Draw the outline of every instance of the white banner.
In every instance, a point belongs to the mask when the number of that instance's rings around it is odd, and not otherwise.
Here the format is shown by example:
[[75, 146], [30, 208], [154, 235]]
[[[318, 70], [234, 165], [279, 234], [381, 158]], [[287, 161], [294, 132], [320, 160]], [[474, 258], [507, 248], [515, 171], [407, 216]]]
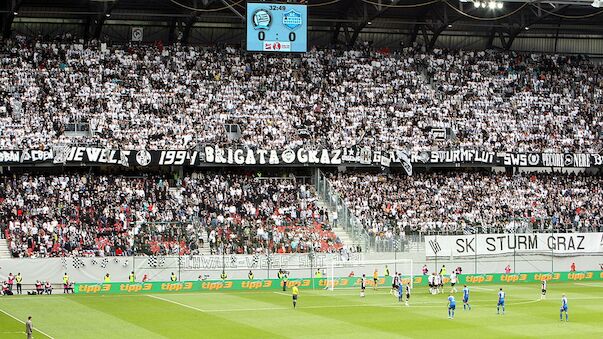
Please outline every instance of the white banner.
[[452, 257], [496, 255], [518, 253], [563, 255], [595, 253], [603, 253], [603, 233], [537, 233], [533, 234], [489, 234], [446, 236], [425, 236], [426, 257]]

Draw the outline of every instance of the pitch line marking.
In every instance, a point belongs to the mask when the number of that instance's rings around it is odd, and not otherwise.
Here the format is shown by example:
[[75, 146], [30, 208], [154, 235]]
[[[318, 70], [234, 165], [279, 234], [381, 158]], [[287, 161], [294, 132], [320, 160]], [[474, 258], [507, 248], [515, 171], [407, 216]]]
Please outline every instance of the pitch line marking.
[[[240, 312], [261, 311], [271, 311], [288, 310], [292, 308], [278, 307], [248, 308], [226, 309], [205, 310], [169, 299], [151, 295], [146, 295], [148, 297], [167, 302], [204, 313]], [[371, 307], [394, 308], [398, 308], [403, 305], [363, 304], [351, 304], [349, 305], [326, 305], [302, 306], [303, 309], [322, 309], [346, 307]], [[420, 302], [419, 305], [415, 304], [411, 305], [411, 307], [417, 308], [441, 308], [442, 303], [438, 302]], [[518, 305], [536, 303], [542, 300], [537, 299], [521, 302], [511, 303], [508, 305]], [[273, 292], [275, 293], [284, 294], [281, 292]], [[476, 306], [481, 304], [472, 304]]]
[[469, 288], [474, 289], [480, 290], [491, 291], [495, 291], [495, 289], [488, 288], [477, 286], [472, 286]]
[[180, 306], [183, 307], [198, 311], [204, 313], [208, 312], [207, 311], [193, 306], [188, 305], [172, 300], [156, 296], [152, 295], [147, 295], [148, 297], [152, 298], [166, 302], [172, 303]]
[[596, 287], [603, 288], [603, 283], [574, 283], [574, 285], [577, 285], [589, 287]]
[[[1, 312], [6, 315], [24, 325], [25, 325], [25, 322], [12, 315], [4, 310], [0, 309], [0, 313]], [[51, 339], [55, 339], [55, 338], [46, 333], [39, 329], [38, 328], [34, 328], [34, 330]], [[17, 332], [20, 333], [25, 333], [23, 332]], [[7, 333], [9, 332], [5, 332], [3, 333]]]
[[273, 292], [273, 293], [281, 295], [290, 296], [290, 294], [282, 292]]

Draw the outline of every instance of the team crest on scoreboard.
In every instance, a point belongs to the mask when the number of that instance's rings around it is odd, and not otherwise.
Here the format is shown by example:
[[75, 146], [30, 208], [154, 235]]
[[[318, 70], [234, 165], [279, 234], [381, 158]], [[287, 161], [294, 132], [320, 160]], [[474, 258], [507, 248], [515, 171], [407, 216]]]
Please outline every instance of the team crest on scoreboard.
[[283, 14], [283, 24], [288, 28], [291, 30], [295, 30], [296, 29], [302, 25], [302, 15], [294, 10], [291, 10]]
[[253, 19], [253, 25], [254, 29], [260, 30], [265, 29], [269, 29], [272, 22], [272, 18], [270, 13], [267, 10], [263, 9], [258, 9], [258, 10], [254, 12], [252, 19]]

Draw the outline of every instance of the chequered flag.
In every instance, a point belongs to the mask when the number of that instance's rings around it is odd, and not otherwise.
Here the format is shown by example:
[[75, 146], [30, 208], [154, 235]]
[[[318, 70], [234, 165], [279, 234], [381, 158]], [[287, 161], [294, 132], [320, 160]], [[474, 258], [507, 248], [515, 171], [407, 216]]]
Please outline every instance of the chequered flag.
[[62, 257], [61, 260], [62, 267], [65, 269], [67, 269], [67, 262], [65, 257]]
[[400, 240], [399, 238], [395, 238], [393, 244], [395, 249], [400, 249]]
[[165, 258], [163, 257], [149, 256], [148, 259], [148, 266], [154, 268], [163, 267], [165, 264]]
[[97, 262], [95, 259], [91, 259], [90, 264], [94, 266], [95, 264], [96, 266]]
[[106, 268], [107, 264], [108, 264], [108, 260], [107, 258], [103, 258], [103, 260], [102, 260], [100, 265], [102, 269]]
[[74, 269], [80, 269], [84, 267], [85, 267], [85, 265], [81, 258], [77, 257], [74, 257], [73, 260], [73, 265]]
[[254, 255], [252, 260], [252, 264], [251, 267], [254, 268], [258, 266], [260, 258], [259, 259], [259, 255], [255, 254]]
[[151, 267], [156, 268], [158, 266], [157, 263], [157, 257], [153, 256], [149, 256], [151, 257], [148, 257], [148, 266]]

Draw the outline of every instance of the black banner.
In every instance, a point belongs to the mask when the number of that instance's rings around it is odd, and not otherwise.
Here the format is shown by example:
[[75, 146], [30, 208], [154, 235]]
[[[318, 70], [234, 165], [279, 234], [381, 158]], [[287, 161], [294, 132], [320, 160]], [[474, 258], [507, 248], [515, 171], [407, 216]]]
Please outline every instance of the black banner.
[[501, 166], [524, 167], [558, 167], [581, 168], [599, 167], [603, 165], [603, 156], [599, 154], [589, 153], [522, 153], [500, 152], [483, 151], [470, 149], [457, 149], [455, 150], [416, 152], [412, 153], [411, 162], [415, 165], [419, 164], [434, 165], [456, 165], [460, 164], [479, 165]]
[[561, 167], [584, 168], [603, 166], [603, 156], [599, 154], [569, 153], [523, 153], [493, 152], [468, 149], [416, 152], [410, 154], [404, 151], [386, 151], [369, 148], [319, 149], [308, 149], [304, 148], [279, 150], [271, 149], [254, 149], [211, 146], [205, 146], [195, 150], [118, 150], [93, 147], [57, 147], [45, 150], [10, 150], [0, 151], [0, 166], [30, 165], [110, 165], [130, 167], [163, 166], [202, 166], [221, 165], [244, 166], [314, 166], [402, 167], [410, 176], [413, 166], [444, 166], [457, 167], [461, 165], [532, 167]]

